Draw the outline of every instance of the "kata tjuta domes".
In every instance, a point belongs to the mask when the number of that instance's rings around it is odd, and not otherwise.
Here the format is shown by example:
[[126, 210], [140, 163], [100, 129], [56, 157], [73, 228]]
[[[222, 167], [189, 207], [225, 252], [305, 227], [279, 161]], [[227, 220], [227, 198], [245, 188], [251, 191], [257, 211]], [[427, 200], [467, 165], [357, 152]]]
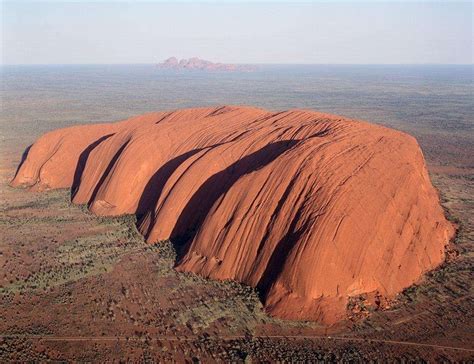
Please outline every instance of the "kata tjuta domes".
[[175, 57], [170, 57], [157, 65], [159, 69], [170, 70], [176, 70], [174, 71], [182, 70], [205, 71], [222, 71], [226, 72], [239, 71], [255, 71], [257, 67], [250, 65], [218, 63], [216, 63], [195, 57], [187, 59], [183, 59], [179, 60]]
[[33, 144], [11, 184], [38, 190], [72, 187], [73, 203], [88, 204], [91, 211], [99, 215], [137, 214], [139, 230], [151, 244], [169, 238], [187, 243], [177, 265], [179, 271], [190, 271], [215, 279], [233, 279], [259, 288], [268, 312], [281, 318], [314, 320], [331, 323], [344, 317], [349, 297], [369, 292], [391, 297], [421, 278], [425, 272], [436, 267], [443, 261], [445, 248], [455, 231], [445, 218], [436, 192], [429, 179], [422, 153], [415, 139], [407, 134], [376, 125], [312, 111], [294, 110], [277, 113], [255, 108], [226, 106], [217, 108], [199, 108], [147, 114], [116, 123], [76, 126], [47, 133]]

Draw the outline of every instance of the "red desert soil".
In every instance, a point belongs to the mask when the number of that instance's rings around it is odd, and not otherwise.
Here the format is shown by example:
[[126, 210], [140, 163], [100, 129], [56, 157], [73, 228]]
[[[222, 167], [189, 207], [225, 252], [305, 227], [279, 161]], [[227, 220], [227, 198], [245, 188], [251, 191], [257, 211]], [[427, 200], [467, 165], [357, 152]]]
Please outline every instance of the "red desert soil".
[[186, 242], [178, 260], [177, 269], [220, 280], [232, 279], [258, 288], [262, 294], [266, 310], [277, 317], [333, 323], [343, 318], [350, 298], [365, 294], [375, 299], [390, 298], [419, 280], [424, 273], [440, 265], [444, 259], [446, 246], [454, 234], [454, 227], [446, 220], [437, 194], [430, 181], [422, 153], [415, 139], [405, 133], [363, 122], [311, 111], [295, 110], [275, 113], [256, 108], [227, 106], [218, 108], [201, 108], [149, 114], [114, 123], [71, 127], [47, 133], [33, 144], [11, 184], [37, 190], [72, 187], [73, 203], [88, 204], [93, 214], [110, 216], [137, 214], [138, 228], [150, 244], [167, 239]]

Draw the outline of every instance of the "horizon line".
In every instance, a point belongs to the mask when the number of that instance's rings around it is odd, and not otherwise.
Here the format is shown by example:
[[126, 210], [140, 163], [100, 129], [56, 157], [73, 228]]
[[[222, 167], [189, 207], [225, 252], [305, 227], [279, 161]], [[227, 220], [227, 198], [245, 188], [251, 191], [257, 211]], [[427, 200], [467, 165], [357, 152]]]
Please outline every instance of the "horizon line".
[[[468, 63], [285, 63], [234, 63], [218, 62], [221, 63], [235, 65], [267, 66], [331, 66], [335, 65], [348, 66], [421, 66], [473, 66], [474, 62]], [[73, 66], [108, 66], [131, 65], [149, 65], [154, 66], [159, 65], [159, 62], [149, 63], [144, 63], [141, 62], [137, 63], [0, 63], [0, 66]]]

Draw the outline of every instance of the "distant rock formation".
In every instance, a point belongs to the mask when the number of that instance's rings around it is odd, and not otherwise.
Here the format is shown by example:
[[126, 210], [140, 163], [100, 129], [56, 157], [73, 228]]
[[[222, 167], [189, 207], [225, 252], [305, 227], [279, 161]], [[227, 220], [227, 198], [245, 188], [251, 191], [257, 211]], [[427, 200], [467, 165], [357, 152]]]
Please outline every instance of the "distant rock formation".
[[315, 320], [330, 324], [345, 317], [348, 298], [366, 293], [389, 298], [421, 279], [423, 274], [443, 263], [445, 247], [454, 234], [453, 226], [446, 220], [436, 192], [430, 181], [422, 153], [415, 139], [407, 134], [376, 125], [312, 111], [295, 110], [274, 112], [248, 107], [225, 106], [217, 108], [200, 108], [147, 114], [116, 123], [78, 126], [53, 131], [42, 136], [30, 149], [11, 184], [37, 190], [71, 187], [74, 204], [87, 204], [92, 212], [99, 215], [137, 214], [139, 230], [151, 244], [169, 238], [186, 244], [176, 266], [179, 271], [189, 271], [215, 279], [233, 279], [259, 288], [268, 313], [287, 319]]
[[239, 65], [233, 64], [215, 63], [194, 57], [187, 59], [181, 59], [180, 61], [175, 57], [171, 57], [158, 64], [158, 67], [162, 69], [169, 69], [178, 70], [182, 69], [187, 70], [215, 71], [254, 71], [255, 67], [248, 65]]

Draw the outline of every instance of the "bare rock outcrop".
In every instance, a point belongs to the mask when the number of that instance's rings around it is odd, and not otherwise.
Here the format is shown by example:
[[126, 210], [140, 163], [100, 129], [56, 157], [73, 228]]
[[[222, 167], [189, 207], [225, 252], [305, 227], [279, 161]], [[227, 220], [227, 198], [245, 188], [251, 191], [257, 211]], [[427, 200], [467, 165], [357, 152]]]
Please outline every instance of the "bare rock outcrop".
[[445, 218], [437, 194], [430, 181], [421, 150], [414, 138], [402, 132], [364, 122], [312, 111], [294, 110], [275, 113], [256, 108], [225, 106], [217, 108], [200, 108], [148, 114], [117, 123], [77, 126], [54, 131], [44, 135], [32, 146], [11, 184], [39, 190], [53, 188], [71, 187], [73, 203], [88, 204], [91, 211], [99, 215], [137, 214], [139, 230], [151, 244], [167, 239], [186, 243], [176, 268], [216, 279], [232, 279], [257, 287], [261, 292], [267, 312], [282, 318], [310, 320], [332, 323], [344, 317], [348, 298], [369, 292], [389, 298], [422, 278], [423, 274], [443, 263], [445, 247], [454, 234], [454, 228]]
[[248, 65], [220, 63], [216, 63], [206, 60], [201, 59], [196, 57], [192, 57], [188, 59], [183, 59], [179, 60], [175, 57], [171, 57], [158, 64], [159, 69], [184, 70], [214, 71], [222, 71], [226, 72], [239, 71], [253, 71], [256, 69], [255, 66]]

